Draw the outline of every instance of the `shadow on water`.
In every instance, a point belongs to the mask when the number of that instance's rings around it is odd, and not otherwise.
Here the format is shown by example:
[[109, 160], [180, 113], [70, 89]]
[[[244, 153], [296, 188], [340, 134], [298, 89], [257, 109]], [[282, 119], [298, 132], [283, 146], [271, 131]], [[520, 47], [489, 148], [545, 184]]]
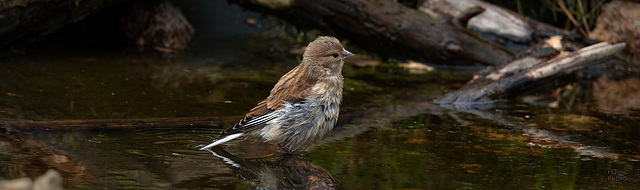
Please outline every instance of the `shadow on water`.
[[[640, 159], [636, 112], [626, 115], [603, 113], [594, 107], [593, 99], [584, 100], [584, 109], [554, 108], [526, 104], [516, 101], [505, 102], [490, 110], [450, 110], [433, 104], [432, 99], [458, 87], [472, 76], [472, 72], [440, 69], [422, 74], [413, 74], [392, 63], [359, 68], [348, 59], [344, 69], [345, 83], [344, 101], [338, 125], [330, 137], [296, 157], [282, 157], [276, 147], [257, 142], [233, 141], [209, 152], [195, 150], [196, 145], [208, 143], [226, 127], [230, 126], [266, 95], [278, 78], [297, 64], [299, 57], [288, 52], [305, 44], [310, 35], [282, 35], [288, 28], [276, 25], [271, 29], [258, 29], [249, 34], [234, 36], [226, 29], [217, 37], [201, 35], [214, 29], [197, 30], [196, 43], [191, 51], [175, 54], [158, 54], [147, 49], [121, 45], [83, 46], [81, 41], [62, 46], [57, 38], [64, 35], [54, 33], [52, 39], [42, 39], [42, 46], [25, 55], [7, 54], [0, 55], [0, 130], [0, 178], [36, 177], [51, 168], [62, 172], [66, 189], [208, 189], [286, 188], [301, 189], [333, 184], [342, 189], [598, 189], [627, 189], [640, 186]], [[230, 22], [241, 23], [248, 17], [258, 18], [258, 14], [248, 13]], [[258, 23], [268, 25], [269, 19], [259, 19]], [[199, 7], [184, 7], [197, 13]]]

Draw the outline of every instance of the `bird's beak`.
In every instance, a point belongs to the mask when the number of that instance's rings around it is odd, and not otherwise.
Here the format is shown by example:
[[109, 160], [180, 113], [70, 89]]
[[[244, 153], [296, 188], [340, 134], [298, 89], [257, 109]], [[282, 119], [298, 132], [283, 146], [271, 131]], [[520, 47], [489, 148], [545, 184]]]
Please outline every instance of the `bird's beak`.
[[343, 59], [345, 59], [354, 55], [354, 54], [345, 49], [344, 50]]

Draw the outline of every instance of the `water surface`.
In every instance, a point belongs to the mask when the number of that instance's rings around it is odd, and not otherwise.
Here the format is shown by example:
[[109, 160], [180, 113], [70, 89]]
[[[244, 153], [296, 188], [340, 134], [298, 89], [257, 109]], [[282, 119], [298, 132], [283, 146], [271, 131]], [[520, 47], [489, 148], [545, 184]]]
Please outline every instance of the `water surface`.
[[[66, 189], [192, 189], [303, 188], [321, 184], [334, 184], [343, 189], [628, 189], [639, 186], [640, 166], [637, 112], [631, 110], [626, 114], [604, 113], [593, 99], [578, 99], [580, 106], [552, 108], [525, 103], [518, 99], [499, 103], [495, 109], [456, 111], [435, 105], [432, 100], [448, 91], [453, 90], [472, 77], [473, 71], [437, 69], [423, 74], [413, 74], [392, 63], [382, 63], [376, 66], [358, 67], [348, 60], [344, 68], [345, 94], [339, 123], [332, 135], [312, 148], [293, 157], [282, 157], [276, 147], [257, 142], [233, 141], [210, 152], [195, 150], [196, 145], [208, 143], [263, 98], [280, 76], [298, 64], [300, 57], [288, 51], [299, 48], [311, 40], [310, 34], [294, 37], [277, 35], [279, 30], [258, 30], [237, 35], [222, 35], [197, 42], [193, 49], [181, 53], [165, 54], [116, 42], [96, 42], [100, 46], [86, 46], [85, 42], [62, 44], [56, 38], [65, 34], [40, 40], [42, 47], [29, 49], [24, 55], [5, 52], [0, 57], [0, 113], [3, 133], [0, 137], [0, 178], [36, 177], [51, 167], [62, 172]], [[372, 55], [353, 46], [346, 46], [358, 54]]]

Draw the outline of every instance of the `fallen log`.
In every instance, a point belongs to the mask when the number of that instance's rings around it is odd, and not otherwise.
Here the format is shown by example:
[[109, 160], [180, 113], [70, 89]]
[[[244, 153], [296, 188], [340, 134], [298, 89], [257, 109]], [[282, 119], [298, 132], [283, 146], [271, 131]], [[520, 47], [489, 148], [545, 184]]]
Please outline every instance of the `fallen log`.
[[486, 39], [508, 48], [513, 51], [519, 52], [528, 49], [538, 41], [543, 41], [552, 36], [562, 36], [566, 39], [579, 37], [565, 30], [534, 20], [525, 17], [507, 9], [479, 0], [426, 0], [418, 8], [420, 11], [430, 15], [435, 18], [444, 17], [460, 17], [465, 18], [461, 15], [466, 15], [469, 10], [480, 8], [485, 11], [466, 19], [468, 21], [467, 28]]
[[456, 91], [448, 93], [435, 101], [441, 105], [448, 107], [453, 107], [458, 109], [465, 110], [485, 107], [502, 98], [506, 95], [513, 94], [518, 91], [534, 84], [537, 82], [547, 78], [555, 77], [575, 71], [597, 63], [614, 55], [624, 49], [625, 43], [610, 44], [605, 42], [586, 47], [574, 52], [546, 61], [529, 57], [525, 57], [504, 65], [490, 72], [482, 72], [476, 76], [464, 86]]
[[[481, 38], [470, 31], [464, 25], [464, 19], [457, 19], [449, 17], [444, 17], [436, 19], [415, 9], [406, 7], [401, 4], [386, 0], [356, 0], [350, 1], [332, 0], [318, 1], [310, 0], [284, 1], [276, 1], [280, 4], [268, 4], [264, 1], [236, 0], [235, 2], [247, 8], [272, 14], [299, 25], [307, 25], [311, 24], [333, 35], [338, 33], [357, 43], [360, 47], [386, 55], [395, 55], [442, 65], [501, 65], [512, 58], [513, 53], [501, 46]], [[467, 15], [459, 18], [470, 18], [479, 11], [468, 11]]]

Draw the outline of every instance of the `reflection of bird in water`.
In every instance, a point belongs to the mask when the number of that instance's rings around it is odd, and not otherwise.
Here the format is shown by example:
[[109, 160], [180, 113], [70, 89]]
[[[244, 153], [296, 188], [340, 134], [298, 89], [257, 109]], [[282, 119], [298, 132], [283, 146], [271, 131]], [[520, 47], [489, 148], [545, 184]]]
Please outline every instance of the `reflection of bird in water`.
[[343, 47], [335, 37], [321, 36], [309, 44], [304, 53], [302, 62], [280, 78], [266, 99], [260, 102], [239, 122], [232, 127], [221, 133], [219, 139], [208, 145], [200, 148], [201, 151], [245, 135], [278, 144], [285, 152], [290, 153], [298, 149], [305, 148], [328, 134], [333, 128], [337, 121], [339, 113], [339, 108], [342, 100], [343, 82], [342, 69], [345, 59], [353, 55]]
[[256, 160], [246, 160], [235, 156], [227, 152], [221, 148], [206, 149], [215, 156], [219, 158], [228, 165], [238, 178], [245, 181], [257, 181], [260, 183], [255, 185], [256, 189], [337, 189], [337, 181], [324, 169], [313, 165], [309, 161], [302, 157], [289, 154], [276, 158], [267, 158]]

